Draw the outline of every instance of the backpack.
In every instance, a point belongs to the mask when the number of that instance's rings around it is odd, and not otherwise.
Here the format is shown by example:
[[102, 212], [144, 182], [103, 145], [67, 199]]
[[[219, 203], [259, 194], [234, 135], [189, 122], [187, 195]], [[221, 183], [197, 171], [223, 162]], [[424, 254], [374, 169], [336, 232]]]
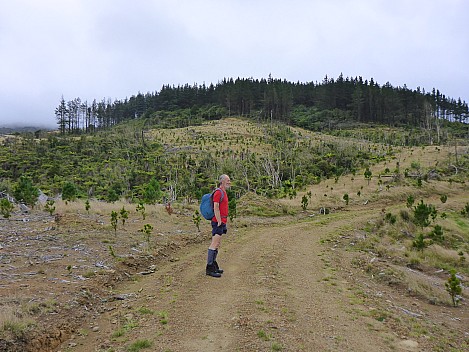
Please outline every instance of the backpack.
[[202, 215], [206, 220], [210, 220], [215, 216], [214, 212], [213, 197], [214, 193], [219, 189], [221, 193], [220, 202], [222, 201], [224, 196], [224, 192], [219, 188], [216, 188], [212, 193], [208, 193], [203, 195], [200, 203], [200, 212]]

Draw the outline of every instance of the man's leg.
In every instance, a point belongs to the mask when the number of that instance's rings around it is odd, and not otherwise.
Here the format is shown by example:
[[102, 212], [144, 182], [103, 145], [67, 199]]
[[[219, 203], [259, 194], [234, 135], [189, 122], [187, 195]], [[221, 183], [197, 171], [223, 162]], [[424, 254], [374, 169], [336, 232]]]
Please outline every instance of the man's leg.
[[217, 272], [214, 263], [215, 262], [218, 248], [220, 246], [221, 240], [221, 235], [215, 234], [212, 236], [212, 240], [208, 250], [207, 261], [206, 274], [215, 277], [219, 277], [222, 275], [221, 274]]

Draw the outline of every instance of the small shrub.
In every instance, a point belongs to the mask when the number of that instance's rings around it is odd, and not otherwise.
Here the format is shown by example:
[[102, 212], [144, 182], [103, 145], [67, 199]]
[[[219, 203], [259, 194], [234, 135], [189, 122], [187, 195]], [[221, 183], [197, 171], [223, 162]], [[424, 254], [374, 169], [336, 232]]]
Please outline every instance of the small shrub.
[[139, 211], [142, 215], [143, 220], [147, 219], [146, 218], [146, 214], [145, 210], [146, 210], [143, 202], [141, 202], [137, 204], [136, 209], [137, 213], [139, 213]]
[[62, 189], [62, 198], [66, 203], [69, 201], [73, 201], [76, 199], [78, 192], [78, 191], [74, 183], [70, 182], [71, 181], [66, 181]]
[[53, 200], [47, 200], [46, 204], [44, 208], [45, 211], [49, 212], [50, 216], [52, 216], [56, 208], [55, 207], [55, 201]]
[[461, 212], [462, 215], [468, 217], [469, 217], [469, 203], [467, 203]]
[[143, 228], [138, 231], [141, 232], [142, 232], [148, 244], [150, 243], [150, 236], [153, 229], [153, 226], [150, 224], [145, 224]]
[[123, 227], [125, 224], [125, 222], [128, 218], [128, 212], [124, 207], [124, 205], [120, 211], [120, 216], [122, 223]]
[[427, 245], [425, 241], [424, 236], [423, 234], [419, 234], [416, 238], [412, 243], [412, 247], [416, 249], [416, 250], [423, 251]]
[[349, 203], [349, 196], [347, 193], [343, 195], [343, 199], [346, 203], [347, 206]]
[[39, 189], [34, 186], [30, 178], [21, 175], [19, 182], [14, 189], [14, 196], [16, 200], [24, 202], [27, 205], [34, 205], [39, 195]]
[[304, 211], [306, 210], [309, 202], [308, 197], [305, 195], [303, 195], [301, 202], [301, 206]]
[[420, 187], [418, 188], [422, 187], [422, 178], [419, 177], [417, 180], [417, 187]]
[[435, 220], [437, 213], [437, 212], [434, 206], [430, 204], [428, 205], [423, 202], [423, 200], [421, 200], [421, 201], [418, 205], [414, 207], [414, 223], [418, 226], [423, 227], [421, 228], [427, 227], [430, 223], [429, 217], [430, 217], [434, 220]]
[[412, 207], [415, 201], [415, 198], [411, 195], [410, 194], [407, 198], [406, 202], [406, 206], [409, 208], [413, 208]]
[[364, 171], [364, 176], [368, 183], [368, 186], [372, 177], [372, 172], [368, 169], [370, 168], [366, 168], [365, 173]]
[[14, 206], [8, 199], [4, 198], [0, 200], [0, 212], [4, 218], [8, 219], [11, 215], [12, 210], [13, 212]]
[[198, 210], [195, 210], [195, 211], [192, 217], [193, 222], [196, 226], [199, 233], [200, 231], [200, 226], [201, 218], [200, 214]]
[[111, 222], [110, 220], [111, 225], [115, 232], [117, 231], [118, 214], [117, 212], [113, 211], [111, 213]]
[[450, 275], [450, 276], [445, 284], [446, 290], [450, 295], [454, 306], [458, 306], [457, 305], [459, 301], [459, 297], [458, 297], [462, 292], [462, 288], [460, 279], [456, 277], [456, 274], [454, 270], [451, 270]]
[[446, 203], [447, 199], [448, 199], [447, 195], [441, 195], [440, 200], [442, 203]]
[[430, 238], [434, 241], [440, 243], [444, 241], [443, 229], [442, 228], [440, 225], [435, 225], [433, 230], [430, 234]]

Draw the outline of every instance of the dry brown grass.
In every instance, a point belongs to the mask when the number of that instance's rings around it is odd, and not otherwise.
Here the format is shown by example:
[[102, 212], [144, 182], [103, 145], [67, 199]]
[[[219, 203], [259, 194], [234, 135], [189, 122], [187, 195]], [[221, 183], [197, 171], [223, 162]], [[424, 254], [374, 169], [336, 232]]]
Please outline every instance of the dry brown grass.
[[8, 337], [6, 336], [21, 337], [27, 330], [27, 329], [35, 324], [34, 320], [29, 317], [27, 313], [24, 312], [15, 305], [6, 303], [6, 304], [1, 306], [0, 315], [0, 337]]

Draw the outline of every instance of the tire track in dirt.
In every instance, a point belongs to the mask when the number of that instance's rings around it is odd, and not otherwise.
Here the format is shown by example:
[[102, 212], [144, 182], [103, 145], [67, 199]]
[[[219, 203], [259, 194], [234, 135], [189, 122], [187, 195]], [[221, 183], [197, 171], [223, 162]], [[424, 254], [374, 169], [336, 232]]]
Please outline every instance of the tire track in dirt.
[[[204, 272], [207, 243], [192, 245], [181, 250], [179, 260], [162, 265], [154, 275], [145, 276], [121, 289], [120, 293], [135, 294], [134, 299], [112, 303], [112, 310], [101, 315], [92, 325], [100, 327], [86, 336], [76, 337], [73, 341], [73, 351], [124, 351], [133, 341], [145, 339], [152, 341], [151, 351], [270, 351], [274, 350], [291, 351], [369, 351], [371, 346], [376, 350], [385, 351], [393, 349], [384, 342], [385, 331], [378, 333], [367, 327], [365, 318], [358, 319], [347, 312], [348, 296], [348, 283], [341, 279], [337, 280], [338, 273], [331, 273], [325, 246], [321, 245], [320, 240], [352, 229], [370, 216], [369, 209], [365, 211], [347, 212], [315, 217], [306, 221], [253, 229], [245, 228], [230, 232], [224, 239], [218, 260], [225, 271], [221, 279], [209, 278]], [[121, 336], [110, 338], [119, 329], [129, 324], [129, 320], [135, 325]], [[155, 314], [138, 314], [139, 307], [144, 307]]]

